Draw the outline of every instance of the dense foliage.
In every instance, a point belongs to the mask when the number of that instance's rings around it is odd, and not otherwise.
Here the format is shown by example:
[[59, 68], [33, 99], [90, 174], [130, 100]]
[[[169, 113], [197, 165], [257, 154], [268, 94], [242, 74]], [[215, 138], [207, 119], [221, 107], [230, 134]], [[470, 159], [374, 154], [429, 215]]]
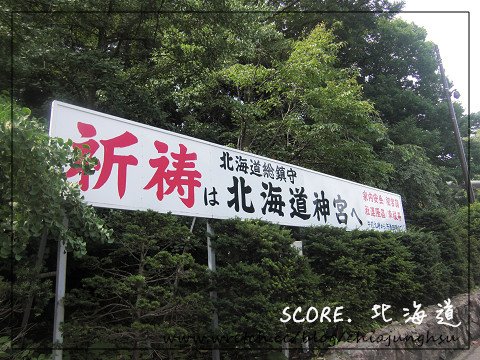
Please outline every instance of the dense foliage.
[[[199, 246], [198, 240], [178, 218], [153, 212], [126, 214], [117, 211], [108, 213], [105, 217], [108, 226], [116, 230], [113, 236], [114, 242], [110, 246], [92, 249], [93, 255], [88, 255], [76, 263], [76, 270], [82, 274], [80, 281], [81, 285], [71, 291], [66, 302], [68, 311], [71, 315], [71, 321], [65, 326], [66, 346], [77, 347], [119, 347], [135, 349], [142, 349], [166, 347], [165, 336], [186, 336], [204, 333], [208, 330], [209, 316], [212, 307], [208, 299], [208, 293], [204, 290], [208, 285], [206, 269], [193, 258], [192, 251]], [[186, 357], [193, 356], [185, 345]], [[191, 351], [195, 353], [195, 347]]]
[[[9, 85], [10, 56], [0, 58], [0, 91], [9, 92], [0, 98], [0, 220], [2, 224], [0, 250], [0, 336], [0, 358], [5, 357], [11, 345], [30, 349], [13, 351], [15, 359], [47, 356], [51, 340], [53, 280], [57, 239], [63, 239], [76, 257], [68, 257], [65, 345], [85, 350], [64, 352], [73, 359], [210, 358], [213, 342], [230, 349], [222, 352], [222, 358], [281, 357], [282, 337], [310, 331], [329, 335], [327, 340], [309, 344], [322, 348], [333, 345], [343, 330], [365, 332], [383, 324], [371, 318], [373, 304], [390, 303], [393, 317], [402, 318], [401, 309], [415, 301], [433, 305], [480, 282], [479, 204], [468, 210], [459, 163], [432, 43], [427, 41], [425, 30], [381, 10], [400, 10], [402, 5], [387, 1], [212, 1], [36, 1], [6, 1], [1, 10], [21, 10], [12, 15], [7, 11], [0, 14], [0, 45], [8, 55], [13, 50], [13, 83]], [[83, 205], [78, 187], [68, 183], [62, 173], [65, 165], [74, 163], [90, 173], [96, 161], [71, 150], [71, 143], [49, 138], [45, 131], [51, 101], [56, 99], [288, 162], [401, 194], [409, 230], [404, 233], [349, 232], [331, 228], [291, 229], [255, 221], [213, 221], [212, 244], [217, 253], [217, 272], [207, 270], [205, 222], [200, 218], [190, 230], [190, 219], [150, 212], [102, 211]], [[353, 322], [300, 324], [279, 322], [284, 307], [342, 306]], [[470, 125], [459, 104], [455, 104], [463, 136], [479, 129], [479, 114], [472, 114]], [[480, 141], [471, 138], [472, 176], [479, 176]], [[303, 241], [304, 257], [291, 247], [292, 241]], [[218, 313], [219, 330], [212, 332], [212, 312]], [[10, 19], [14, 24], [12, 40], [9, 33]], [[291, 356], [300, 356], [301, 350], [292, 349]], [[302, 348], [297, 338], [290, 346]]]
[[[80, 157], [79, 151], [71, 151], [71, 142], [66, 143], [61, 139], [49, 138], [42, 125], [37, 119], [31, 117], [29, 109], [10, 104], [10, 99], [2, 95], [0, 99], [0, 150], [2, 167], [0, 184], [1, 201], [0, 210], [2, 225], [0, 236], [0, 245], [1, 271], [0, 278], [3, 324], [1, 335], [5, 334], [12, 330], [11, 326], [19, 327], [21, 337], [27, 329], [28, 322], [24, 322], [20, 325], [20, 315], [30, 314], [33, 297], [37, 299], [33, 312], [37, 316], [43, 313], [53, 294], [51, 280], [39, 281], [40, 272], [44, 264], [44, 253], [56, 253], [58, 239], [64, 242], [68, 250], [73, 251], [76, 256], [86, 254], [86, 241], [101, 242], [109, 241], [112, 230], [105, 227], [104, 223], [90, 206], [84, 204], [78, 188], [67, 181], [63, 174], [64, 166], [75, 163], [88, 172], [95, 163], [90, 157]], [[7, 286], [7, 281], [15, 281], [12, 287]]]

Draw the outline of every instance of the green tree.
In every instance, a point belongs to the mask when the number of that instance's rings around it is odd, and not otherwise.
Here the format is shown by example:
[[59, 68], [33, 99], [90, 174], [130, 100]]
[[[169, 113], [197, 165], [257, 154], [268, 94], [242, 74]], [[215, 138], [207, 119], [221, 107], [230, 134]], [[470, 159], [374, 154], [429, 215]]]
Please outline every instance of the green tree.
[[[65, 326], [65, 346], [90, 348], [89, 358], [104, 359], [110, 355], [95, 351], [96, 347], [126, 348], [130, 348], [131, 359], [151, 358], [152, 354], [164, 356], [175, 354], [175, 358], [191, 358], [198, 350], [199, 344], [178, 340], [170, 343], [168, 339], [199, 336], [209, 331], [210, 300], [205, 289], [208, 285], [205, 266], [196, 262], [190, 253], [198, 240], [177, 217], [153, 212], [134, 212], [110, 211], [106, 217], [107, 224], [115, 230], [113, 244], [96, 250], [94, 255], [90, 255], [76, 262], [77, 269], [82, 275], [80, 279], [81, 285], [71, 291], [66, 302], [67, 319]], [[183, 351], [170, 352], [167, 348], [176, 348]], [[70, 354], [75, 359], [76, 353]]]
[[[57, 1], [33, 6], [29, 2], [19, 1], [10, 3], [9, 7], [17, 10], [60, 11], [54, 14], [15, 14], [14, 50], [15, 54], [15, 77], [14, 86], [17, 94], [24, 102], [30, 104], [35, 113], [47, 114], [50, 100], [58, 99], [109, 112], [114, 109], [117, 115], [154, 125], [182, 131], [189, 111], [179, 112], [180, 105], [187, 102], [185, 91], [191, 87], [193, 91], [211, 69], [217, 68], [228, 62], [233, 63], [242, 58], [258, 58], [269, 53], [259, 46], [259, 42], [275, 42], [272, 26], [262, 23], [262, 15], [234, 13], [229, 10], [259, 10], [259, 5], [247, 5], [241, 1], [204, 3], [191, 1], [180, 3], [171, 1], [143, 3], [138, 1], [113, 2], [91, 1]], [[84, 10], [95, 10], [100, 12], [92, 13]]]
[[[282, 310], [288, 305], [292, 310], [299, 306], [305, 310], [310, 306], [321, 308], [324, 299], [319, 288], [319, 278], [311, 270], [306, 259], [300, 256], [292, 246], [293, 240], [289, 231], [275, 225], [254, 221], [227, 220], [213, 224], [215, 234], [212, 243], [216, 250], [217, 262], [217, 272], [213, 274], [213, 288], [218, 292], [218, 298], [214, 305], [218, 308], [219, 334], [232, 336], [245, 335], [255, 337], [259, 340], [238, 345], [245, 349], [254, 348], [281, 348], [281, 342], [275, 340], [276, 335], [282, 338], [286, 335], [293, 337], [298, 331], [302, 331], [302, 325], [291, 322], [284, 324], [278, 320], [282, 317]], [[254, 355], [266, 355], [266, 351], [243, 352], [229, 352], [230, 359], [249, 359]], [[322, 324], [313, 324], [308, 328], [305, 323], [303, 330], [321, 329]], [[302, 348], [299, 341], [291, 347]], [[224, 347], [232, 347], [232, 344], [224, 343]]]
[[468, 255], [468, 240], [463, 230], [467, 225], [467, 219], [464, 212], [456, 214], [446, 209], [437, 209], [433, 210], [427, 210], [416, 213], [412, 218], [412, 224], [421, 228], [426, 232], [431, 232], [436, 238], [440, 248], [442, 260], [448, 268], [450, 273], [448, 278], [444, 281], [449, 285], [447, 294], [451, 297], [457, 294], [467, 292], [468, 272], [467, 253]]
[[[342, 45], [336, 42], [333, 33], [320, 24], [305, 38], [293, 42], [287, 57], [268, 66], [253, 63], [233, 65], [218, 71], [214, 81], [207, 81], [203, 87], [203, 94], [217, 94], [215, 106], [223, 106], [222, 110], [230, 123], [228, 127], [230, 144], [236, 147], [349, 179], [371, 184], [385, 184], [392, 167], [377, 158], [374, 148], [384, 146], [386, 130], [376, 117], [372, 104], [362, 98], [361, 87], [356, 83], [354, 70], [337, 68], [337, 54]], [[210, 103], [199, 103], [208, 108]], [[198, 116], [197, 122], [206, 121]]]
[[[48, 315], [42, 312], [52, 297], [52, 281], [36, 281], [30, 269], [35, 269], [42, 235], [46, 234], [46, 270], [53, 262], [57, 237], [67, 239], [70, 249], [90, 256], [69, 262], [70, 307], [67, 312], [66, 341], [75, 346], [90, 346], [89, 356], [99, 358], [128, 357], [132, 354], [94, 351], [95, 346], [156, 347], [163, 334], [209, 334], [211, 306], [206, 291], [221, 288], [216, 306], [220, 314], [221, 334], [232, 335], [248, 329], [270, 335], [301, 329], [293, 323], [283, 328], [278, 320], [283, 306], [346, 305], [356, 317], [348, 329], [369, 330], [373, 324], [368, 314], [373, 303], [388, 301], [398, 308], [415, 298], [430, 302], [465, 290], [466, 266], [465, 226], [454, 226], [467, 210], [454, 214], [461, 199], [445, 186], [447, 181], [461, 182], [455, 146], [451, 140], [450, 121], [441, 90], [433, 48], [422, 28], [393, 18], [394, 14], [310, 13], [294, 14], [285, 10], [397, 10], [402, 6], [388, 1], [306, 1], [252, 3], [241, 0], [207, 3], [198, 2], [80, 1], [29, 2], [7, 1], [6, 8], [57, 12], [39, 15], [30, 13], [14, 14], [14, 96], [38, 115], [46, 116], [53, 98], [286, 161], [312, 169], [401, 193], [408, 218], [424, 229], [403, 234], [349, 233], [336, 229], [311, 229], [294, 233], [306, 242], [306, 258], [299, 258], [290, 247], [294, 237], [282, 228], [255, 222], [215, 222], [218, 271], [208, 283], [205, 269], [206, 253], [199, 230], [190, 236], [181, 219], [149, 213], [107, 212], [106, 218], [119, 244], [100, 245], [90, 240], [107, 238], [108, 232], [92, 210], [80, 203], [77, 190], [60, 176], [67, 157], [74, 161], [68, 145], [47, 138], [39, 124], [17, 107], [13, 155], [8, 119], [2, 131], [2, 204], [9, 204], [10, 180], [14, 179], [14, 249], [6, 239], [0, 246], [5, 256], [12, 250], [22, 260], [17, 262], [15, 294], [0, 295], [2, 317], [10, 296], [21, 299], [35, 293], [33, 342], [46, 346], [50, 344]], [[9, 15], [1, 14], [0, 45], [9, 46]], [[0, 61], [0, 79], [10, 80], [8, 57]], [[9, 289], [8, 264], [2, 265], [1, 289]], [[179, 357], [202, 356], [191, 342]], [[11, 207], [1, 207], [3, 224], [8, 230]], [[342, 328], [321, 324], [311, 328], [334, 333]], [[447, 206], [451, 214], [418, 210]], [[275, 10], [275, 13], [243, 13], [230, 10]], [[21, 314], [24, 301], [16, 301], [14, 310]], [[67, 213], [71, 225], [67, 230], [61, 222]], [[434, 283], [446, 275], [449, 280], [434, 288]], [[474, 173], [477, 148], [471, 147]], [[135, 352], [133, 357], [149, 356], [152, 352]], [[459, 116], [462, 128], [467, 130], [466, 118]], [[229, 352], [231, 359], [243, 355]], [[6, 106], [2, 118], [10, 113]]]
[[454, 179], [443, 173], [442, 169], [432, 164], [429, 159], [424, 148], [420, 146], [411, 144], [396, 145], [392, 144], [384, 153], [384, 159], [392, 164], [395, 169], [391, 176], [388, 189], [401, 195], [403, 208], [407, 216], [409, 217], [419, 210], [447, 206], [455, 208], [455, 200], [452, 189], [447, 185], [447, 181]]
[[[462, 116], [458, 119], [460, 131], [463, 141], [467, 158], [467, 161], [469, 161], [469, 167], [471, 179], [476, 180], [480, 177], [480, 134], [478, 134], [478, 130], [480, 127], [480, 112], [475, 112], [477, 113], [467, 114]], [[461, 178], [462, 175], [458, 174], [457, 178]]]
[[[388, 188], [398, 192], [405, 196], [407, 215], [411, 215], [413, 211], [428, 207], [433, 208], [438, 206], [451, 207], [454, 201], [462, 200], [455, 198], [454, 192], [446, 186], [446, 182], [460, 182], [461, 176], [457, 151], [453, 139], [451, 122], [446, 101], [443, 100], [443, 91], [438, 71], [438, 66], [433, 43], [426, 41], [426, 30], [411, 23], [398, 19], [379, 18], [375, 29], [367, 36], [364, 51], [358, 53], [358, 64], [366, 97], [373, 101], [381, 119], [388, 127], [388, 135], [394, 145], [382, 150], [382, 158], [392, 164], [395, 169]], [[461, 109], [456, 105], [457, 116], [461, 114]]]
[[465, 247], [466, 251], [466, 257], [461, 261], [470, 267], [471, 287], [478, 287], [480, 283], [480, 205], [478, 201], [474, 203], [460, 208], [459, 211], [454, 214], [453, 222], [459, 226], [455, 229], [458, 231], [458, 235]]
[[390, 232], [364, 232], [356, 231], [348, 232], [340, 228], [305, 228], [300, 235], [305, 240], [305, 253], [315, 273], [320, 276], [320, 287], [325, 290], [326, 301], [330, 304], [335, 304], [346, 307], [344, 311], [352, 319], [351, 323], [341, 323], [337, 329], [339, 334], [341, 330], [367, 332], [373, 326], [374, 322], [371, 318], [373, 304], [390, 304], [393, 311], [398, 311], [404, 306], [409, 304], [420, 289], [419, 284], [415, 277], [415, 266], [411, 254], [405, 246]]
[[[1, 212], [2, 228], [13, 230], [13, 242], [10, 241], [10, 232], [3, 231], [0, 244], [0, 254], [4, 259], [12, 252], [16, 259], [20, 259], [32, 239], [38, 239], [47, 228], [51, 236], [65, 241], [69, 250], [74, 250], [77, 255], [85, 254], [85, 234], [90, 238], [103, 241], [109, 238], [110, 232], [96, 215], [92, 208], [83, 203], [78, 187], [68, 182], [63, 172], [65, 166], [78, 162], [79, 151], [73, 152], [71, 148], [71, 141], [65, 142], [61, 139], [49, 138], [44, 128], [38, 120], [30, 116], [30, 110], [13, 104], [5, 97], [1, 97], [0, 117], [1, 121], [0, 135], [2, 139], [1, 146], [2, 179], [0, 189], [2, 200]], [[87, 171], [96, 163], [84, 157], [82, 163], [74, 166], [83, 166], [83, 171]], [[68, 219], [68, 227], [63, 224], [64, 218]], [[13, 120], [11, 116], [11, 105], [13, 109]]]
[[[3, 260], [0, 266], [0, 280], [3, 286], [7, 282], [11, 282], [13, 286], [9, 287], [5, 286], [5, 297], [1, 296], [2, 332], [14, 334], [16, 340], [21, 340], [28, 332], [34, 336], [32, 329], [43, 329], [45, 318], [39, 318], [53, 295], [51, 280], [40, 279], [39, 276], [43, 269], [48, 268], [48, 260], [55, 256], [58, 241], [64, 241], [68, 250], [79, 256], [86, 254], [86, 243], [90, 241], [109, 242], [111, 232], [98, 217], [93, 209], [84, 203], [77, 186], [68, 182], [63, 172], [65, 166], [74, 164], [89, 173], [95, 161], [89, 157], [79, 158], [80, 151], [71, 151], [71, 143], [49, 137], [38, 120], [30, 116], [30, 109], [20, 107], [5, 96], [0, 96], [0, 161], [1, 165], [0, 180], [0, 218], [2, 225], [2, 231], [0, 235], [0, 256]], [[34, 298], [33, 314], [38, 318], [32, 323], [28, 324]], [[68, 220], [68, 227], [63, 220]]]
[[444, 261], [442, 257], [442, 250], [441, 245], [435, 235], [424, 231], [414, 230], [410, 229], [408, 232], [399, 234], [398, 237], [401, 243], [406, 246], [412, 256], [411, 260], [414, 264], [415, 280], [420, 287], [415, 295], [415, 300], [425, 305], [431, 305], [439, 303], [443, 299], [447, 299], [450, 286], [450, 280], [451, 270]]

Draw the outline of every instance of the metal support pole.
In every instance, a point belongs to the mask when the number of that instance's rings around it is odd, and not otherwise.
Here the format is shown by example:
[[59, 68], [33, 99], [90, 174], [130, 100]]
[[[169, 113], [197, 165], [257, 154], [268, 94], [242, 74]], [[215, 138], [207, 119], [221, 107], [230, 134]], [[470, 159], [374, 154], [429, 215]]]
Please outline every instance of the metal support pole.
[[[210, 271], [216, 271], [216, 259], [215, 250], [211, 247], [211, 243], [210, 236], [214, 235], [213, 231], [210, 226], [210, 225], [207, 219], [206, 229], [207, 227], [207, 241], [208, 263], [208, 267]], [[215, 307], [212, 317], [212, 323], [213, 331], [216, 332], [218, 328], [218, 313]], [[220, 354], [219, 349], [212, 349], [212, 360], [220, 360]], [[217, 298], [217, 291], [210, 291], [210, 297], [213, 302], [215, 302]]]
[[308, 353], [310, 350], [310, 344], [308, 336], [303, 342], [302, 340], [302, 348], [304, 353]]
[[[66, 278], [66, 267], [67, 255], [65, 243], [60, 238], [58, 241], [57, 263], [56, 280], [56, 286], [54, 310], [53, 348], [53, 360], [62, 360], [63, 355], [63, 351], [61, 348], [63, 344], [63, 335], [60, 329], [61, 324], [64, 322], [64, 302]], [[64, 227], [68, 228], [68, 220], [65, 216], [63, 223]]]
[[195, 217], [194, 217], [191, 224], [190, 229], [191, 230], [189, 230], [192, 235], [193, 231], [195, 224], [197, 218]]
[[282, 351], [283, 355], [287, 358], [285, 359], [289, 359], [289, 342], [282, 341]]
[[450, 115], [452, 123], [458, 151], [458, 155], [460, 159], [465, 185], [468, 196], [469, 203], [475, 202], [475, 197], [473, 189], [471, 185], [467, 162], [461, 137], [453, 105], [451, 99], [451, 95], [440, 55], [439, 49], [435, 45], [435, 50], [437, 57], [441, 74], [442, 81], [445, 94], [449, 108]]

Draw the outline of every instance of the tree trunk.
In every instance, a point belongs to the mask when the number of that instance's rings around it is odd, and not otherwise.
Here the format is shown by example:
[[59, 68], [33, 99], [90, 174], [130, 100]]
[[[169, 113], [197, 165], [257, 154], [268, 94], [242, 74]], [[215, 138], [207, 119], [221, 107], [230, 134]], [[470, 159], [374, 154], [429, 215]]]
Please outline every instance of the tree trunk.
[[[40, 273], [44, 256], [47, 241], [48, 233], [48, 228], [45, 227], [42, 234], [40, 243], [37, 255], [37, 258], [32, 281], [34, 281], [39, 278]], [[24, 333], [28, 324], [28, 322], [35, 294], [31, 293], [28, 298], [25, 304], [25, 308], [21, 326], [21, 333]]]

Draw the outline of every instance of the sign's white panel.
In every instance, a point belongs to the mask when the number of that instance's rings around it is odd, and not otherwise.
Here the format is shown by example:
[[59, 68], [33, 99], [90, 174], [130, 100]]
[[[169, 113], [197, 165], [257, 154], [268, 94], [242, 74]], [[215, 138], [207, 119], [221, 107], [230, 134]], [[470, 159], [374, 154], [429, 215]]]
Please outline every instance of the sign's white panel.
[[[350, 229], [405, 230], [405, 222], [401, 199], [399, 195], [274, 160], [112, 116], [60, 102], [53, 101], [50, 125], [50, 136], [73, 140], [75, 146], [91, 153], [100, 160], [94, 175], [88, 176], [81, 174], [79, 169], [67, 169], [68, 180], [79, 183], [86, 202], [94, 206], [125, 209], [144, 210], [149, 209], [181, 215], [223, 219], [236, 217], [259, 219], [292, 226], [330, 225]], [[81, 145], [89, 144], [89, 151]]]

